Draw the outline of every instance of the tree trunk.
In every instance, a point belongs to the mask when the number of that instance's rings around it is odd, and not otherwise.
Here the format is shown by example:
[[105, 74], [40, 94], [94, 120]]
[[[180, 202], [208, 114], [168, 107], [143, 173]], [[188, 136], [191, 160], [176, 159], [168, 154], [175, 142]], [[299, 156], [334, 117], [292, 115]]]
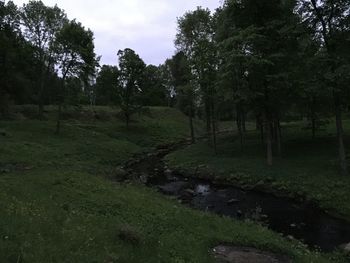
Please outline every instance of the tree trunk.
[[213, 100], [211, 103], [212, 108], [211, 106], [212, 114], [212, 129], [213, 145], [215, 154], [217, 154], [217, 139], [216, 132], [217, 134], [216, 123], [216, 118], [214, 102]]
[[191, 142], [194, 143], [195, 143], [195, 135], [193, 121], [193, 106], [191, 105], [190, 104], [189, 120], [190, 129], [191, 135]]
[[312, 117], [312, 139], [315, 139], [316, 137], [316, 119], [314, 115]]
[[126, 125], [127, 130], [129, 130], [130, 116], [129, 111], [128, 113], [128, 109], [125, 113], [125, 117]]
[[316, 101], [314, 95], [312, 98], [310, 110], [311, 114], [312, 133], [312, 139], [315, 139], [316, 135], [316, 118], [315, 107]]
[[273, 160], [272, 143], [272, 134], [271, 123], [269, 119], [267, 119], [266, 122], [265, 127], [266, 125], [266, 138], [267, 156], [267, 164], [270, 166], [274, 165], [273, 164]]
[[41, 80], [41, 84], [39, 97], [39, 116], [40, 120], [44, 120], [44, 82], [45, 81]]
[[236, 119], [237, 129], [240, 141], [240, 147], [241, 153], [243, 150], [243, 135], [242, 122], [242, 118], [241, 109], [239, 105], [237, 105], [236, 108]]
[[207, 132], [209, 137], [211, 137], [211, 109], [210, 100], [207, 96], [205, 103], [206, 119], [206, 126]]
[[265, 149], [265, 138], [264, 129], [264, 125], [262, 124], [260, 125], [260, 129], [261, 143], [263, 148]]
[[54, 132], [58, 135], [60, 133], [61, 123], [62, 106], [62, 103], [60, 100], [58, 107], [57, 121], [56, 126], [56, 132]]
[[276, 138], [277, 150], [278, 156], [281, 156], [282, 154], [282, 141], [281, 128], [280, 121], [278, 118], [275, 122], [275, 128]]
[[241, 112], [242, 118], [241, 117], [242, 123], [241, 121], [242, 125], [242, 132], [245, 133], [247, 132], [246, 125], [246, 114], [243, 108], [241, 108]]
[[335, 106], [336, 124], [337, 132], [338, 148], [340, 165], [341, 173], [342, 175], [347, 176], [348, 174], [347, 162], [346, 157], [346, 153], [344, 143], [344, 139], [342, 119], [342, 115], [340, 101], [339, 95], [334, 93]]
[[260, 118], [257, 114], [256, 116], [256, 131], [259, 131], [261, 127]]
[[65, 80], [67, 73], [69, 69], [70, 68], [68, 68], [63, 75], [61, 85], [61, 89], [59, 94], [58, 111], [57, 117], [56, 132], [57, 136], [60, 133], [61, 125], [62, 106], [62, 105], [64, 101], [65, 95]]

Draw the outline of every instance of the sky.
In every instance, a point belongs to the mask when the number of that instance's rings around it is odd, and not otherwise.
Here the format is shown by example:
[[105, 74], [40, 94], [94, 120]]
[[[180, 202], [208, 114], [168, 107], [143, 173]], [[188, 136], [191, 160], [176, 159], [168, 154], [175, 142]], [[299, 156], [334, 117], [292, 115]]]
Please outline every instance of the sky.
[[[177, 18], [183, 15], [186, 11], [195, 10], [197, 6], [207, 7], [213, 11], [220, 6], [221, 0], [97, 0], [42, 0], [46, 5], [51, 6], [57, 4], [60, 8], [65, 10], [71, 20], [75, 18], [87, 28], [89, 28], [94, 32], [95, 40], [96, 53], [102, 56], [100, 64], [117, 65], [117, 51], [121, 49], [128, 48], [134, 49], [147, 64], [159, 65], [172, 56], [175, 52], [174, 41], [177, 25]], [[17, 0], [13, 0], [17, 5], [21, 6], [29, 1]]]

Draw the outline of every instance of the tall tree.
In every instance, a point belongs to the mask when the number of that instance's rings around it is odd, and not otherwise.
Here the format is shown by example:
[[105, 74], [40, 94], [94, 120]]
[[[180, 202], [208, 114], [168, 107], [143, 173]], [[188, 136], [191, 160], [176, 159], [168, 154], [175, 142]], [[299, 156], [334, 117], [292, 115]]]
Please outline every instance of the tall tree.
[[[225, 4], [222, 14], [230, 19], [222, 19], [223, 28], [230, 32], [229, 34], [222, 33], [221, 41], [224, 53], [223, 59], [225, 64], [223, 74], [233, 81], [232, 85], [235, 85], [234, 93], [239, 103], [248, 94], [254, 105], [264, 118], [264, 124], [266, 137], [267, 163], [272, 166], [273, 156], [273, 141], [275, 137], [280, 153], [281, 138], [279, 126], [279, 122], [283, 107], [285, 106], [292, 84], [290, 75], [291, 67], [295, 61], [293, 57], [297, 45], [294, 29], [297, 24], [297, 19], [293, 12], [294, 10], [294, 1], [270, 0], [255, 1], [251, 0], [228, 0]], [[248, 88], [248, 92], [244, 90]]]
[[61, 77], [62, 84], [59, 96], [58, 107], [58, 111], [56, 131], [57, 135], [60, 131], [62, 105], [64, 102], [66, 94], [66, 77], [77, 77], [93, 75], [98, 62], [94, 50], [93, 34], [91, 30], [87, 30], [77, 21], [73, 20], [64, 24], [61, 30], [57, 33], [55, 41], [55, 49], [58, 59], [57, 60]]
[[61, 30], [63, 26], [67, 21], [66, 14], [59, 8], [57, 6], [51, 7], [46, 6], [42, 1], [31, 0], [29, 3], [25, 4], [21, 10], [21, 19], [24, 30], [24, 36], [31, 44], [35, 49], [35, 55], [38, 62], [38, 95], [39, 117], [42, 118], [44, 109], [45, 97], [45, 80], [56, 64], [56, 59], [53, 47], [57, 33]]
[[159, 67], [152, 65], [147, 65], [145, 69], [142, 84], [142, 104], [149, 106], [167, 106], [167, 89], [165, 81], [162, 77], [161, 67]]
[[314, 37], [321, 40], [322, 44], [322, 50], [328, 61], [328, 74], [325, 75], [325, 80], [330, 87], [333, 98], [334, 109], [336, 120], [336, 124], [338, 144], [338, 150], [341, 173], [344, 175], [348, 175], [348, 171], [344, 141], [342, 117], [342, 106], [345, 104], [341, 97], [346, 93], [347, 85], [344, 85], [344, 81], [346, 73], [343, 69], [348, 68], [349, 61], [348, 58], [349, 57], [348, 52], [344, 50], [344, 46], [349, 46], [350, 18], [349, 20], [350, 4], [350, 0], [299, 0], [299, 12], [304, 20], [306, 22], [314, 28]]
[[118, 103], [122, 110], [125, 118], [126, 126], [128, 129], [132, 114], [141, 108], [142, 81], [143, 80], [144, 72], [146, 66], [142, 59], [131, 49], [127, 48], [127, 49], [118, 51], [119, 67], [119, 82], [117, 96], [118, 94]]
[[36, 75], [32, 66], [37, 64], [34, 55], [34, 51], [30, 44], [25, 41], [22, 35], [20, 24], [19, 10], [13, 2], [10, 1], [6, 3], [0, 2], [0, 73], [0, 115], [9, 115], [9, 105], [12, 100], [15, 103], [31, 103], [32, 95], [32, 83], [36, 77]]
[[111, 105], [115, 103], [118, 84], [119, 71], [117, 67], [108, 65], [103, 65], [101, 69], [98, 73], [95, 86], [96, 100], [96, 104], [101, 105]]
[[180, 51], [175, 55], [174, 55], [172, 59], [167, 61], [167, 63], [169, 66], [172, 77], [174, 87], [176, 91], [176, 94], [178, 106], [189, 118], [190, 131], [191, 139], [194, 144], [195, 140], [195, 135], [193, 119], [195, 114], [196, 83], [193, 79], [189, 62], [187, 58], [184, 53]]
[[216, 49], [214, 39], [214, 24], [212, 16], [209, 9], [205, 9], [198, 7], [195, 11], [186, 13], [184, 16], [178, 19], [178, 32], [176, 38], [175, 43], [179, 51], [182, 51], [188, 59], [191, 70], [195, 77], [194, 79], [200, 88], [201, 94], [201, 98], [204, 102], [205, 113], [207, 125], [207, 130], [208, 134], [212, 134], [212, 127], [215, 131], [214, 114], [214, 104], [215, 88], [214, 83], [215, 79], [216, 59]]

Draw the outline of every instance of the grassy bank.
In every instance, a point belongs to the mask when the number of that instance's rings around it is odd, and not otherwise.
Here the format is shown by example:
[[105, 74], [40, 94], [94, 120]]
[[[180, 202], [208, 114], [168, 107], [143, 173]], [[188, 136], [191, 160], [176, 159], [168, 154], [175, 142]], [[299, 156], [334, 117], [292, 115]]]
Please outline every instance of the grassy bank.
[[[208, 146], [208, 142], [202, 142], [172, 154], [166, 158], [172, 167], [183, 168], [199, 176], [207, 176], [230, 183], [256, 187], [267, 190], [274, 190], [296, 198], [303, 198], [317, 202], [323, 208], [346, 219], [350, 220], [350, 177], [339, 176], [335, 133], [333, 124], [329, 124], [324, 130], [319, 132], [316, 139], [312, 139], [309, 131], [304, 129], [300, 122], [283, 126], [283, 143], [282, 156], [275, 157], [273, 167], [266, 166], [265, 150], [261, 143], [260, 135], [252, 129], [247, 132], [244, 141], [244, 148], [242, 152], [237, 134], [227, 134], [219, 136], [218, 145], [218, 152], [215, 156], [212, 148]], [[350, 123], [346, 122], [345, 130], [346, 134], [346, 145], [350, 146]]]
[[248, 222], [244, 223], [192, 210], [181, 205], [177, 201], [166, 198], [155, 191], [138, 184], [119, 184], [107, 179], [116, 177], [115, 168], [136, 153], [146, 152], [156, 145], [176, 141], [188, 135], [187, 118], [175, 110], [164, 108], [153, 108], [145, 115], [135, 117], [131, 128], [128, 132], [115, 111], [107, 108], [99, 108], [96, 113], [70, 111], [66, 113], [66, 120], [60, 135], [54, 135], [55, 122], [51, 120], [54, 112], [48, 112], [49, 120], [44, 122], [31, 120], [23, 113], [20, 121], [0, 121], [0, 202], [0, 248], [1, 262], [172, 262], [215, 262], [209, 252], [210, 248], [223, 242], [251, 246], [288, 255], [298, 262], [346, 262], [341, 255], [332, 255], [328, 256], [310, 252], [296, 241], [289, 241], [262, 227]]

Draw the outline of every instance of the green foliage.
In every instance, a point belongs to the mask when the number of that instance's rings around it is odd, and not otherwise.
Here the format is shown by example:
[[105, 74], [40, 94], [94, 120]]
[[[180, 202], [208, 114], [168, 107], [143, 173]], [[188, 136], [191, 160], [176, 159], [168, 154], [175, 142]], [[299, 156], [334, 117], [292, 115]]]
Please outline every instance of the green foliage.
[[142, 90], [142, 94], [141, 101], [142, 105], [151, 106], [167, 106], [168, 102], [167, 100], [169, 95], [168, 94], [169, 91], [167, 89], [161, 67], [157, 67], [153, 65], [148, 65], [145, 69], [141, 88]]
[[105, 65], [103, 65], [97, 76], [95, 88], [96, 104], [99, 105], [111, 105], [115, 102], [117, 94], [116, 94], [119, 83], [118, 82], [119, 71], [117, 67], [113, 66]]
[[128, 127], [130, 121], [131, 115], [138, 111], [141, 107], [141, 103], [142, 83], [144, 70], [146, 66], [142, 60], [133, 50], [129, 49], [123, 50], [118, 50], [119, 66], [119, 73], [118, 98], [118, 103], [124, 114], [127, 127]]
[[96, 60], [96, 56], [94, 52], [93, 34], [91, 30], [87, 30], [79, 23], [74, 20], [64, 24], [61, 30], [57, 33], [55, 45], [55, 51], [58, 56], [58, 65], [60, 69], [63, 81], [65, 81], [66, 76], [81, 76], [86, 74], [89, 76], [93, 75], [97, 61]]

